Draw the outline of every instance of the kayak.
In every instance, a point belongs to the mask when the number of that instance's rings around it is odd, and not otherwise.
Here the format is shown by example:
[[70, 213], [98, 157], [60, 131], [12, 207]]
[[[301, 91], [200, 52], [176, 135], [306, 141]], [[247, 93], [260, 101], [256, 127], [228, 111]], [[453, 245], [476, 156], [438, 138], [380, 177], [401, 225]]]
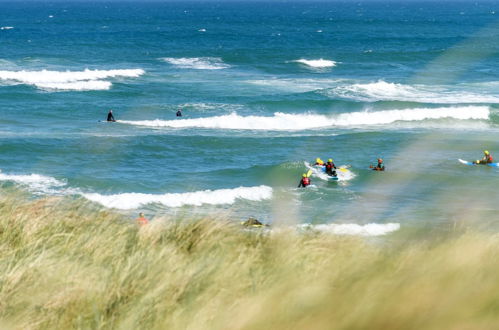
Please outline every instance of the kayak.
[[[325, 173], [325, 166], [317, 165], [311, 165], [307, 162], [304, 162], [305, 166], [309, 169], [308, 176], [312, 173], [316, 175], [319, 178], [326, 181], [337, 182], [335, 181], [340, 181], [340, 176], [342, 181], [343, 180], [348, 180], [351, 173], [351, 172], [346, 168], [350, 166], [342, 166], [336, 169], [338, 176], [334, 177], [335, 176], [330, 176]], [[345, 175], [347, 175], [346, 179]]]
[[499, 163], [495, 163], [479, 164], [475, 164], [475, 163], [460, 159], [458, 159], [459, 162], [465, 165], [471, 166], [480, 165], [486, 165], [492, 167], [499, 167]]

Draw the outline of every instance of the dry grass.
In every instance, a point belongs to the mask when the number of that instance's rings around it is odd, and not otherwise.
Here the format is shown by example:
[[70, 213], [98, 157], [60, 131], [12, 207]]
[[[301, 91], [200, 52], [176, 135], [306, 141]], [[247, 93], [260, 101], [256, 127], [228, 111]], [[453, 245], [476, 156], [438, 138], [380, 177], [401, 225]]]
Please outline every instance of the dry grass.
[[463, 231], [440, 238], [424, 239], [424, 235], [401, 233], [379, 242], [352, 237], [336, 236], [314, 233], [304, 234], [283, 230], [270, 234], [257, 231], [246, 231], [224, 220], [172, 220], [154, 221], [148, 226], [139, 228], [131, 221], [111, 212], [103, 211], [83, 202], [64, 199], [46, 199], [31, 201], [16, 193], [9, 193], [0, 198], [0, 328], [15, 329], [357, 329], [497, 329], [499, 322], [499, 236], [491, 233]]

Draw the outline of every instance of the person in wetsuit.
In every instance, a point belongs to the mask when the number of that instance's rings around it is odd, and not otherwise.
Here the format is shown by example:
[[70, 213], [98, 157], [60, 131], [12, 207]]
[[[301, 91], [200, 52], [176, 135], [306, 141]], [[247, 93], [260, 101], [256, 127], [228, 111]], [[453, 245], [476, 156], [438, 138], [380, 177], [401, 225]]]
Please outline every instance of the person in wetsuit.
[[116, 122], [115, 118], [114, 118], [112, 110], [109, 110], [107, 117], [107, 121], [110, 122]]
[[316, 161], [314, 165], [318, 166], [318, 165], [322, 166], [326, 165], [323, 163], [325, 162], [320, 159], [320, 158], [316, 158]]
[[484, 153], [484, 157], [480, 160], [478, 160], [472, 163], [476, 164], [481, 164], [483, 165], [494, 162], [493, 161], [493, 157], [490, 154], [488, 150], [485, 150]]
[[337, 177], [337, 173], [336, 171], [337, 167], [335, 165], [333, 161], [333, 159], [328, 159], [328, 161], [325, 165], [325, 173], [329, 175], [330, 176]]
[[377, 164], [376, 166], [371, 165], [370, 168], [375, 171], [384, 171], [385, 169], [384, 162], [383, 164], [383, 159], [379, 158], [378, 157]]
[[299, 189], [301, 187], [306, 187], [311, 184], [311, 180], [310, 179], [307, 175], [307, 174], [304, 173], [302, 176], [302, 180], [301, 178], [299, 185], [298, 184]]
[[180, 109], [176, 112], [176, 116], [179, 117], [183, 116], [182, 115], [182, 110]]

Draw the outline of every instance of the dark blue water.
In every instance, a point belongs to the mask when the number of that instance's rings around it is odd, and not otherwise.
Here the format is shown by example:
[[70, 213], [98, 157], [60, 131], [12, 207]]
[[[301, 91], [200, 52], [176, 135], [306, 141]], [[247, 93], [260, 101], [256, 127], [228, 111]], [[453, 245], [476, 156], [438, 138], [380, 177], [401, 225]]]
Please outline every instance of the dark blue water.
[[[451, 222], [463, 216], [463, 204], [469, 212], [495, 212], [497, 170], [489, 168], [466, 167], [457, 162], [458, 157], [471, 160], [481, 157], [484, 149], [498, 150], [499, 58], [499, 2], [375, 2], [202, 2], [174, 3], [100, 2], [84, 3], [0, 2], [0, 177], [4, 186], [19, 185], [37, 195], [63, 195], [80, 196], [133, 214], [144, 209], [150, 217], [175, 214], [226, 214], [240, 220], [252, 214], [268, 222], [291, 218], [300, 222], [335, 223], [410, 223], [421, 221]], [[337, 184], [312, 176], [314, 188], [295, 189], [306, 165], [317, 157], [334, 158], [337, 165], [351, 165]], [[385, 158], [387, 173], [374, 173], [367, 167], [379, 157]], [[113, 109], [118, 123], [104, 123], [108, 109]], [[174, 117], [176, 110], [183, 109], [183, 118]], [[487, 196], [475, 202], [475, 196]]]

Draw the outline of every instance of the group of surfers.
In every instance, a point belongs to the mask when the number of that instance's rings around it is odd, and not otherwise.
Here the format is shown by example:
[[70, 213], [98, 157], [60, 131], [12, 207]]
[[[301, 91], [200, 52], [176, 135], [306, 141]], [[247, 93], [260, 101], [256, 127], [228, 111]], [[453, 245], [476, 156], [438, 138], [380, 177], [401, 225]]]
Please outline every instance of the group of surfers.
[[[337, 177], [336, 166], [333, 161], [333, 159], [328, 159], [327, 163], [318, 158], [317, 158], [314, 166], [323, 166], [326, 174], [332, 177]], [[485, 165], [493, 162], [493, 158], [489, 151], [485, 149], [483, 158], [479, 160], [473, 161], [473, 164], [480, 165]], [[311, 184], [310, 173], [304, 173], [299, 183], [298, 187], [306, 187]], [[376, 166], [371, 164], [369, 168], [375, 171], [385, 171], [385, 167], [382, 158], [378, 158]]]
[[[109, 122], [116, 122], [116, 118], [115, 120], [113, 113], [113, 110], [109, 110], [108, 112], [106, 121]], [[178, 111], [176, 113], [176, 117], [182, 117], [182, 109], [178, 109]]]
[[[329, 158], [327, 162], [325, 162], [319, 158], [316, 158], [316, 162], [315, 162], [314, 166], [320, 166], [324, 167], [324, 171], [328, 176], [333, 177], [337, 177], [337, 171], [338, 167], [334, 163], [333, 159]], [[310, 173], [304, 173], [299, 183], [298, 187], [306, 187], [311, 184]], [[370, 169], [377, 171], [384, 171], [385, 167], [382, 158], [378, 158], [376, 166], [370, 165]]]

